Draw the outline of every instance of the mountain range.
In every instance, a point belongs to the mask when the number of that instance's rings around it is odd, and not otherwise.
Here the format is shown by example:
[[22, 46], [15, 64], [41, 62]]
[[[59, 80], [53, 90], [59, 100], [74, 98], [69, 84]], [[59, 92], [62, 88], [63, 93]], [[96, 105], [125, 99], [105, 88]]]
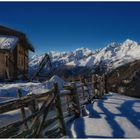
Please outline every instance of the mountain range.
[[[53, 51], [49, 52], [48, 53], [51, 59], [52, 65], [54, 69], [58, 69], [62, 70], [62, 65], [64, 69], [69, 68], [72, 70], [76, 69], [76, 71], [78, 71], [77, 68], [84, 68], [89, 69], [92, 73], [96, 73], [97, 71], [104, 72], [110, 72], [115, 69], [123, 65], [140, 59], [140, 45], [138, 42], [128, 39], [127, 39], [122, 43], [112, 42], [105, 47], [101, 49], [92, 50], [87, 48], [77, 48], [76, 50], [68, 52], [57, 52]], [[44, 54], [40, 55], [34, 55], [30, 60], [29, 64], [30, 72], [38, 70], [37, 69], [39, 64], [44, 56]], [[46, 66], [43, 71], [45, 71], [43, 72], [49, 71], [48, 67]]]

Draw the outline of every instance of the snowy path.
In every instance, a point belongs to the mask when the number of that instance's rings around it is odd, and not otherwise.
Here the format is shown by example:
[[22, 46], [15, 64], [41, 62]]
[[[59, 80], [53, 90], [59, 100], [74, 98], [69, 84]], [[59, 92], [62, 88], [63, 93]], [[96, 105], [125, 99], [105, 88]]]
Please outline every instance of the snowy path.
[[89, 104], [86, 107], [87, 113], [88, 111], [88, 116], [84, 117], [81, 117], [73, 121], [71, 125], [69, 126], [71, 131], [69, 134], [69, 137], [80, 138], [119, 138], [117, 137], [126, 138], [140, 138], [140, 99], [136, 98], [129, 97], [113, 93], [114, 94], [109, 94], [104, 96], [102, 99], [95, 101], [93, 105]]

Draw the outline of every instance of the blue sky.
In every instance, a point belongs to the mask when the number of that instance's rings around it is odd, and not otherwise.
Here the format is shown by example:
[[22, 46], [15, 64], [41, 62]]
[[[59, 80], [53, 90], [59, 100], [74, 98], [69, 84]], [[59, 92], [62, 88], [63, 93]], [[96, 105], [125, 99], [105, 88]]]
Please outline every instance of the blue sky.
[[103, 48], [109, 43], [113, 41], [122, 42], [128, 38], [140, 42], [140, 3], [136, 3], [128, 2], [130, 3], [117, 2], [119, 3], [111, 2], [105, 2], [107, 3], [99, 2], [70, 2], [72, 3], [66, 2], [58, 2], [60, 3], [52, 2], [33, 2], [35, 3], [27, 2], [12, 2], [14, 3], [6, 2], [0, 2], [0, 24], [8, 26], [17, 29], [26, 33], [30, 41], [36, 49], [36, 53], [40, 54], [50, 50], [59, 51], [66, 51], [73, 50], [79, 47], [87, 47], [91, 49]]

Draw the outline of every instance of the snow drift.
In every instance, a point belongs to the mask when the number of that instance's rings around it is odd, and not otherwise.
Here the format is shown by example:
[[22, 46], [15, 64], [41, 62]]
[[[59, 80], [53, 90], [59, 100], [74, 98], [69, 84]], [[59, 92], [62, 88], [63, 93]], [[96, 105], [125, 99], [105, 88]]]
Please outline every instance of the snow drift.
[[47, 92], [48, 91], [52, 88], [53, 84], [54, 83], [58, 83], [59, 90], [62, 90], [63, 88], [63, 86], [65, 83], [63, 80], [56, 75], [55, 75], [48, 81], [46, 81], [42, 83], [38, 82], [32, 82], [24, 83], [26, 82], [12, 83], [1, 83], [0, 86], [0, 97], [17, 97], [18, 88], [19, 89], [21, 89], [22, 93], [23, 96], [27, 95], [27, 94], [32, 92], [33, 93], [35, 94]]

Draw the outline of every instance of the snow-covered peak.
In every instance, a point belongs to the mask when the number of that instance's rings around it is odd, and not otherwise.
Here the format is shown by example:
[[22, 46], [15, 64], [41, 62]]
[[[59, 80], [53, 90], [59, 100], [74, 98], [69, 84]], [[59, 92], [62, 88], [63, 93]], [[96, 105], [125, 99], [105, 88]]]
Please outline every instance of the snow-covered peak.
[[106, 48], [115, 48], [121, 45], [120, 43], [114, 42], [110, 42], [112, 43], [108, 44]]
[[137, 45], [139, 44], [137, 42], [130, 39], [126, 39], [123, 43], [123, 45], [127, 46], [131, 46], [134, 45], [132, 46]]
[[50, 51], [48, 54], [52, 57], [55, 58], [53, 57], [58, 58], [59, 58], [67, 54], [66, 52], [60, 52], [54, 51]]
[[92, 52], [90, 49], [86, 48], [82, 48], [84, 47], [80, 48], [79, 48], [74, 51], [74, 56], [78, 58], [76, 59], [80, 59], [85, 56], [89, 56]]
[[80, 51], [85, 52], [91, 53], [90, 52], [92, 51], [88, 48], [82, 47], [81, 48], [77, 48], [74, 52]]

